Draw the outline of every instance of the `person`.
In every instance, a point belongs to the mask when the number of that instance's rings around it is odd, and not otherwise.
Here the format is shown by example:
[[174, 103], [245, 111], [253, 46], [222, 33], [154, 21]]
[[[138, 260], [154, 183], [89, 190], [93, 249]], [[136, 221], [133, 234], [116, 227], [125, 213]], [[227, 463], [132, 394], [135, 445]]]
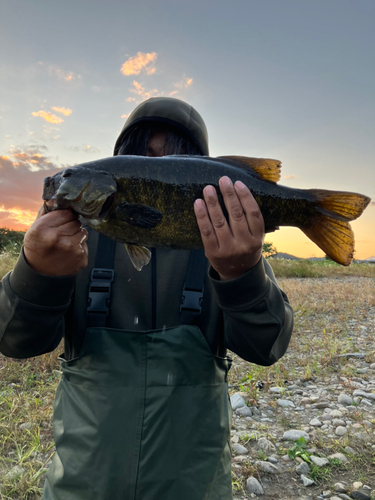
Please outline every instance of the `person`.
[[[106, 291], [110, 290], [110, 302], [104, 326], [88, 322], [87, 303], [93, 292], [89, 287], [92, 270], [98, 268], [98, 255], [108, 257], [97, 233], [84, 225], [71, 210], [47, 211], [43, 207], [25, 236], [23, 249], [13, 271], [4, 277], [0, 285], [0, 350], [6, 357], [25, 358], [40, 355], [56, 348], [64, 335], [64, 352], [60, 357], [63, 374], [57, 390], [54, 408], [54, 433], [56, 452], [45, 482], [43, 500], [156, 500], [227, 500], [231, 498], [230, 425], [231, 413], [227, 382], [230, 360], [227, 356], [228, 349], [250, 362], [267, 366], [277, 361], [286, 351], [293, 328], [293, 312], [285, 294], [279, 287], [270, 266], [262, 256], [264, 225], [261, 213], [249, 190], [243, 184], [224, 177], [218, 182], [228, 213], [228, 220], [223, 216], [214, 187], [206, 186], [202, 199], [196, 200], [194, 208], [206, 256], [199, 306], [189, 321], [182, 321], [181, 301], [189, 272], [190, 250], [152, 249], [152, 261], [139, 272], [134, 269], [123, 245], [115, 244], [114, 263]], [[115, 145], [114, 155], [164, 156], [170, 154], [208, 155], [208, 136], [204, 121], [194, 108], [182, 101], [170, 98], [151, 98], [138, 106], [129, 117]]]

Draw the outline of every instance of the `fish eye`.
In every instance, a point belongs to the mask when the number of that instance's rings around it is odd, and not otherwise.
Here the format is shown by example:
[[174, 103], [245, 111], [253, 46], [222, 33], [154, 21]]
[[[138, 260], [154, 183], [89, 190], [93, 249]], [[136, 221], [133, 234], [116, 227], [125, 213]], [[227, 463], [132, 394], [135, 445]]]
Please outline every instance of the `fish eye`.
[[62, 177], [65, 178], [70, 177], [72, 175], [73, 171], [72, 169], [68, 169], [63, 173]]

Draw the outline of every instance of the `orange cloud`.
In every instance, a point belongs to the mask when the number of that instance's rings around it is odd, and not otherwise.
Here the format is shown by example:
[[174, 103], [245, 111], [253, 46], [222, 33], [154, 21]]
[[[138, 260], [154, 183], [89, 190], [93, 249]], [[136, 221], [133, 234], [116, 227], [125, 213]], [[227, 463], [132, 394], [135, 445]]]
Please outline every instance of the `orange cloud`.
[[281, 177], [284, 179], [295, 179], [299, 177], [298, 175], [285, 175]]
[[143, 70], [149, 75], [154, 74], [156, 70], [152, 63], [154, 63], [157, 57], [157, 52], [148, 53], [138, 52], [136, 56], [130, 57], [122, 66], [120, 70], [122, 74], [126, 76], [131, 75], [137, 75]]
[[157, 89], [149, 90], [151, 91], [146, 91], [142, 85], [138, 82], [134, 80], [133, 83], [134, 88], [129, 91], [132, 92], [138, 95], [144, 100], [149, 99], [149, 98], [162, 95]]
[[0, 168], [1, 172], [0, 193], [1, 206], [0, 207], [0, 227], [7, 227], [20, 230], [24, 229], [30, 225], [34, 219], [42, 203], [41, 197], [43, 190], [43, 179], [48, 175], [58, 168], [46, 155], [47, 149], [45, 146], [33, 146], [25, 147], [21, 146], [5, 155], [0, 156]]
[[60, 107], [52, 107], [50, 108], [56, 112], [63, 114], [65, 116], [69, 116], [72, 112], [72, 110], [68, 108]]
[[70, 82], [81, 79], [81, 75], [75, 73], [70, 71], [71, 72], [66, 72], [55, 66], [49, 66], [48, 70], [50, 74], [56, 76], [60, 79], [62, 79], [68, 82]]
[[40, 117], [49, 123], [58, 124], [64, 121], [64, 120], [57, 116], [49, 112], [42, 110], [41, 110], [37, 112], [32, 112], [32, 115], [36, 117]]
[[181, 90], [186, 89], [192, 85], [193, 83], [193, 78], [188, 78], [184, 75], [183, 74], [183, 78], [178, 82], [174, 84], [175, 87]]

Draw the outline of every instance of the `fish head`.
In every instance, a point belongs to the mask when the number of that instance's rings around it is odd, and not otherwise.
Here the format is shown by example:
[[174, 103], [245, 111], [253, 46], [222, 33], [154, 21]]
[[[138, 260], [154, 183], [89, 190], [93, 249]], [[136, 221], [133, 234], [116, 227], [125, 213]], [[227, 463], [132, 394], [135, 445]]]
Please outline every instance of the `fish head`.
[[44, 188], [42, 198], [46, 201], [53, 200], [53, 210], [71, 208], [79, 214], [86, 218], [95, 219], [103, 219], [110, 208], [114, 195], [117, 190], [117, 184], [112, 174], [105, 171], [99, 171], [89, 168], [81, 166], [66, 169], [50, 177], [44, 178]]

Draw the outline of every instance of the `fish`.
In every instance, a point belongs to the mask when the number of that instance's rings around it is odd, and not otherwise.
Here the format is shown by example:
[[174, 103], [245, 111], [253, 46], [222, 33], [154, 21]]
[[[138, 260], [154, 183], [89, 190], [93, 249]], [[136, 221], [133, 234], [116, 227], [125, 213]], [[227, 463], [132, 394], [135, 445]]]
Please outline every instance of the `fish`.
[[126, 155], [106, 158], [69, 167], [45, 178], [42, 197], [48, 210], [71, 209], [89, 226], [108, 237], [125, 245], [134, 267], [139, 270], [150, 261], [151, 253], [148, 247], [161, 247], [177, 249], [195, 249], [203, 246], [193, 207], [196, 199], [203, 198], [203, 188], [211, 184], [216, 190], [224, 215], [229, 218], [219, 187], [219, 178], [227, 175], [233, 182], [240, 180], [248, 187], [258, 204], [264, 220], [266, 234], [275, 231], [281, 226], [297, 227], [335, 262], [348, 267], [352, 261], [354, 249], [354, 235], [349, 223], [360, 216], [371, 200], [365, 195], [350, 192], [319, 189], [297, 189], [279, 185], [281, 166], [280, 160], [237, 156], [210, 157], [189, 155], [174, 155], [158, 157], [130, 156]]

